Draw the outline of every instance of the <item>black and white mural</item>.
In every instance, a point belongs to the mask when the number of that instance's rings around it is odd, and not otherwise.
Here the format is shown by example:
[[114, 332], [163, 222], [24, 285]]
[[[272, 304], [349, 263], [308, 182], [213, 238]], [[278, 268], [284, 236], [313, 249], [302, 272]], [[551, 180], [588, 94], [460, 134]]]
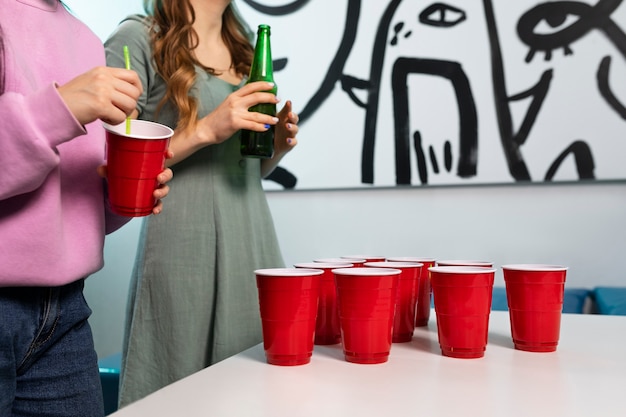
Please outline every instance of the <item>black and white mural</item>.
[[301, 118], [299, 144], [266, 183], [267, 189], [308, 189], [477, 184], [626, 179], [626, 7], [621, 0], [569, 1], [507, 0], [451, 0], [440, 2], [418, 0], [236, 0], [241, 13], [253, 28], [262, 22], [271, 25], [275, 77], [282, 100], [291, 99]]

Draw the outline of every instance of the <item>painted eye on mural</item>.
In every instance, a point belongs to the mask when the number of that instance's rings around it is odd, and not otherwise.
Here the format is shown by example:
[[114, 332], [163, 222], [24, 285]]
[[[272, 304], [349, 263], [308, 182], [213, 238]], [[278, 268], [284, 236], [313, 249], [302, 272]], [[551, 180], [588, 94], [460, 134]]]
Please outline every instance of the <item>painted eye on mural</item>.
[[462, 10], [452, 6], [442, 3], [433, 3], [433, 4], [424, 9], [419, 15], [419, 22], [428, 25], [438, 27], [452, 27], [466, 20], [466, 13]]
[[538, 50], [545, 52], [545, 60], [549, 61], [552, 57], [552, 51], [561, 47], [564, 51], [564, 55], [570, 55], [574, 53], [570, 48], [570, 44], [576, 41], [589, 31], [600, 18], [598, 9], [583, 3], [575, 2], [557, 2], [541, 4], [524, 13], [518, 22], [517, 31], [520, 40], [531, 48], [525, 59], [526, 62], [530, 62]]
[[292, 13], [298, 10], [311, 1], [309, 0], [242, 0], [249, 6], [259, 12], [269, 15], [278, 16]]

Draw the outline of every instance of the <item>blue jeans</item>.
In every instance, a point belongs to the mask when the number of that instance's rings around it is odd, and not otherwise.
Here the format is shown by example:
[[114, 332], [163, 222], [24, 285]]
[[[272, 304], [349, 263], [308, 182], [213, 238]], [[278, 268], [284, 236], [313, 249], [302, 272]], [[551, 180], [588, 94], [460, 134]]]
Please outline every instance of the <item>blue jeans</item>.
[[91, 312], [83, 296], [84, 281], [80, 280], [69, 285], [53, 288], [0, 288], [0, 417], [44, 416], [72, 417], [102, 417], [104, 413], [103, 400], [96, 355], [91, 330], [87, 320]]

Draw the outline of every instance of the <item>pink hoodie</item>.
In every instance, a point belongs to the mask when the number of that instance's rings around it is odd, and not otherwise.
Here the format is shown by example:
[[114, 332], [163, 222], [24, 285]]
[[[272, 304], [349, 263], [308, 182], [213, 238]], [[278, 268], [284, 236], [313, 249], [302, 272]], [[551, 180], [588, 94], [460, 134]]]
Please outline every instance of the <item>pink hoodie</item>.
[[84, 127], [72, 116], [57, 91], [56, 85], [61, 85], [96, 66], [106, 65], [102, 43], [87, 27], [76, 19], [56, 0], [0, 0], [0, 27], [2, 41], [0, 51], [0, 88], [4, 83], [4, 91], [0, 97], [0, 286], [57, 286], [66, 284], [87, 276], [103, 267], [103, 247], [105, 234], [118, 228], [130, 219], [113, 215], [105, 208], [104, 183], [95, 170], [104, 160], [104, 131], [99, 120]]

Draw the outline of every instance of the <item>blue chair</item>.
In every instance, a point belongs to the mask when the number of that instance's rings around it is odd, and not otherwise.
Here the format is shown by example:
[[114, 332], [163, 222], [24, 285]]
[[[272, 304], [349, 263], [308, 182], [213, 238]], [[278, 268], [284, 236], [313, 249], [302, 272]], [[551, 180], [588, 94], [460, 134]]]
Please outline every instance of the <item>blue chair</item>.
[[[563, 313], [584, 313], [585, 302], [592, 292], [590, 290], [582, 288], [565, 288], [564, 292], [563, 309]], [[508, 311], [508, 305], [505, 287], [493, 287], [492, 306], [492, 310], [497, 311]]]
[[597, 313], [611, 315], [626, 315], [626, 287], [596, 287], [593, 291], [592, 296]]
[[492, 304], [491, 309], [494, 311], [508, 311], [508, 305], [505, 287], [494, 287], [492, 294]]
[[586, 301], [591, 294], [590, 290], [582, 288], [565, 288], [564, 292], [563, 313], [583, 313]]
[[101, 359], [98, 361], [100, 377], [102, 386], [104, 401], [105, 415], [108, 415], [118, 410], [119, 381], [121, 365], [121, 352], [117, 353]]

